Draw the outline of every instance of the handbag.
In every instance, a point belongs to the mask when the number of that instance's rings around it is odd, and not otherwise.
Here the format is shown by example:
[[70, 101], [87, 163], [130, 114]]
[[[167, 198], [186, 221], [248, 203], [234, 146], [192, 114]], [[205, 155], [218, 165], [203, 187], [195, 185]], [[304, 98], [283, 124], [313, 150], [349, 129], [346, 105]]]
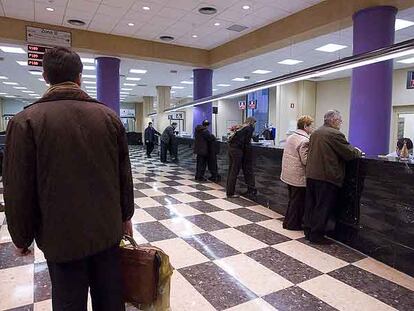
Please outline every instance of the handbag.
[[157, 293], [159, 278], [159, 270], [161, 262], [161, 259], [156, 248], [149, 246], [139, 246], [131, 236], [124, 235], [123, 239], [130, 242], [130, 245], [124, 245], [120, 247], [121, 273], [122, 278], [123, 298], [125, 302], [133, 304], [135, 306], [142, 304], [149, 304], [153, 302], [157, 299]]

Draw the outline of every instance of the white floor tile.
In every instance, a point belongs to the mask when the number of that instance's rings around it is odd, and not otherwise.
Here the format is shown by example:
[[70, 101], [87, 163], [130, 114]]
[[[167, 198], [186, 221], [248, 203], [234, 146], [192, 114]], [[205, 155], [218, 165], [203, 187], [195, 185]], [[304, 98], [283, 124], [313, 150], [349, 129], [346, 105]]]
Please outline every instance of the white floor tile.
[[8, 226], [6, 225], [2, 225], [0, 229], [0, 243], [5, 243], [12, 242], [12, 240], [10, 234], [8, 230]]
[[216, 211], [218, 212], [209, 213], [208, 215], [214, 218], [231, 227], [235, 227], [244, 225], [249, 224], [252, 222], [248, 220], [232, 213], [227, 211]]
[[172, 187], [183, 193], [186, 193], [197, 192], [198, 190], [192, 187], [188, 186], [176, 186]]
[[269, 246], [264, 243], [236, 229], [232, 228], [220, 230], [212, 232], [209, 233], [232, 247], [240, 252], [244, 253], [262, 248]]
[[52, 300], [50, 299], [48, 300], [47, 300], [40, 302], [34, 304], [34, 311], [52, 311]]
[[226, 193], [222, 191], [216, 190], [206, 190], [208, 191], [203, 191], [206, 193], [218, 198], [222, 199], [226, 198]]
[[278, 311], [275, 308], [262, 299], [258, 298], [242, 304], [236, 306], [228, 309], [225, 310], [227, 311]]
[[223, 199], [217, 198], [219, 199], [213, 199], [205, 201], [222, 209], [223, 210], [229, 210], [234, 209], [241, 208], [241, 206]]
[[154, 190], [161, 189], [167, 187], [168, 187], [168, 185], [158, 181], [156, 182], [151, 182], [145, 183], [148, 185], [154, 189]]
[[186, 204], [182, 203], [183, 204], [173, 204], [166, 206], [169, 209], [179, 216], [181, 217], [185, 217], [190, 216], [202, 214], [200, 211]]
[[134, 201], [139, 207], [144, 208], [160, 206], [162, 205], [158, 202], [149, 197], [143, 197], [141, 198], [135, 198]]
[[304, 235], [303, 231], [293, 231], [284, 229], [282, 225], [282, 221], [274, 219], [270, 219], [272, 220], [268, 220], [261, 222], [256, 223], [266, 228], [281, 234], [292, 239], [298, 239], [304, 237]]
[[253, 211], [261, 214], [272, 218], [275, 219], [283, 217], [283, 215], [281, 215], [274, 211], [270, 209], [260, 205], [255, 205], [257, 206], [253, 206], [247, 207], [247, 208]]
[[177, 180], [177, 182], [183, 185], [193, 185], [197, 184], [197, 182], [192, 180], [184, 179], [179, 179], [181, 180]]
[[173, 194], [170, 196], [176, 199], [183, 203], [189, 203], [193, 202], [200, 201], [200, 199], [194, 197], [189, 194], [184, 193], [181, 193], [177, 194]]
[[157, 220], [144, 210], [142, 209], [135, 209], [135, 210], [134, 214], [131, 220], [133, 224], [156, 221]]
[[158, 190], [154, 189], [141, 189], [140, 191], [145, 195], [149, 197], [162, 196], [163, 196], [166, 194]]
[[163, 225], [173, 232], [178, 236], [182, 237], [186, 237], [198, 234], [200, 234], [206, 232], [189, 221], [184, 218], [178, 217], [174, 218], [160, 221]]
[[27, 305], [33, 303], [33, 289], [34, 267], [33, 265], [26, 265], [22, 266], [0, 270], [0, 310], [5, 310]]

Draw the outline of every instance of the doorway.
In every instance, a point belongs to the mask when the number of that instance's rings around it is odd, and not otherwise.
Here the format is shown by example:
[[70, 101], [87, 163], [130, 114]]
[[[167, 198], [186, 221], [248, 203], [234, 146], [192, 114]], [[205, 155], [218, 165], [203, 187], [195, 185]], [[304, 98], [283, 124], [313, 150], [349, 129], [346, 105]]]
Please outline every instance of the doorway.
[[411, 106], [394, 107], [393, 112], [392, 135], [390, 141], [390, 149], [391, 151], [395, 150], [395, 147], [399, 138], [409, 138], [414, 141], [414, 105], [409, 105]]

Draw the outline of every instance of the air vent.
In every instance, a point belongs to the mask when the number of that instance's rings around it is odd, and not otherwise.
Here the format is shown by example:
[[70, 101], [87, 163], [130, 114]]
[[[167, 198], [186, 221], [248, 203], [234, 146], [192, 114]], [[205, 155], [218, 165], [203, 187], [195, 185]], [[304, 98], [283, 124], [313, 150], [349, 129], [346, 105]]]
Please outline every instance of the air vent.
[[86, 23], [84, 21], [76, 19], [71, 19], [67, 20], [68, 23], [75, 26], [84, 26]]
[[126, 76], [127, 75], [121, 74], [120, 73], [120, 78], [125, 78]]
[[244, 76], [244, 79], [249, 80], [250, 78], [250, 76]]
[[247, 29], [248, 29], [248, 27], [240, 25], [234, 24], [236, 25], [233, 25], [227, 28], [227, 30], [238, 32], [241, 32]]
[[4, 57], [0, 57], [0, 61], [4, 61]]
[[213, 15], [217, 13], [217, 9], [213, 7], [203, 7], [199, 9], [199, 13], [206, 15]]
[[175, 74], [179, 73], [178, 72], [177, 70], [170, 70], [170, 73]]
[[167, 36], [163, 35], [165, 36], [160, 36], [159, 39], [166, 42], [170, 42], [174, 40], [175, 38], [171, 36]]
[[141, 87], [147, 87], [147, 85], [145, 84], [139, 84], [136, 86]]

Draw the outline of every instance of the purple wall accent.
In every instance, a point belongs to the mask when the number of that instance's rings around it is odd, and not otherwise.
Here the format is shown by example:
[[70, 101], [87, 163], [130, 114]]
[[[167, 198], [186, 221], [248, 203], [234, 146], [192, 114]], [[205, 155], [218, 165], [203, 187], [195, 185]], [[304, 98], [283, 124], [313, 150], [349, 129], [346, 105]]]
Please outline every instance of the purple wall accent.
[[97, 77], [96, 81], [97, 91], [97, 99], [116, 112], [119, 117], [120, 113], [120, 80], [119, 75], [120, 59], [116, 58], [108, 57], [97, 57], [96, 60], [96, 67]]
[[[213, 71], [210, 69], [193, 69], [193, 99], [195, 100], [211, 96], [212, 94], [212, 81]], [[209, 120], [210, 124], [212, 124], [212, 103], [207, 103], [193, 107], [193, 133], [196, 126], [201, 124], [205, 120]], [[212, 127], [210, 126], [210, 132]]]
[[[350, 143], [362, 149], [368, 155], [388, 154], [392, 103], [393, 64], [392, 60], [353, 69], [352, 78], [349, 137]], [[395, 22], [397, 9], [389, 6], [380, 6], [362, 10], [354, 14], [353, 18], [354, 22], [353, 35], [353, 49], [354, 55], [374, 50], [394, 44], [395, 32]]]

